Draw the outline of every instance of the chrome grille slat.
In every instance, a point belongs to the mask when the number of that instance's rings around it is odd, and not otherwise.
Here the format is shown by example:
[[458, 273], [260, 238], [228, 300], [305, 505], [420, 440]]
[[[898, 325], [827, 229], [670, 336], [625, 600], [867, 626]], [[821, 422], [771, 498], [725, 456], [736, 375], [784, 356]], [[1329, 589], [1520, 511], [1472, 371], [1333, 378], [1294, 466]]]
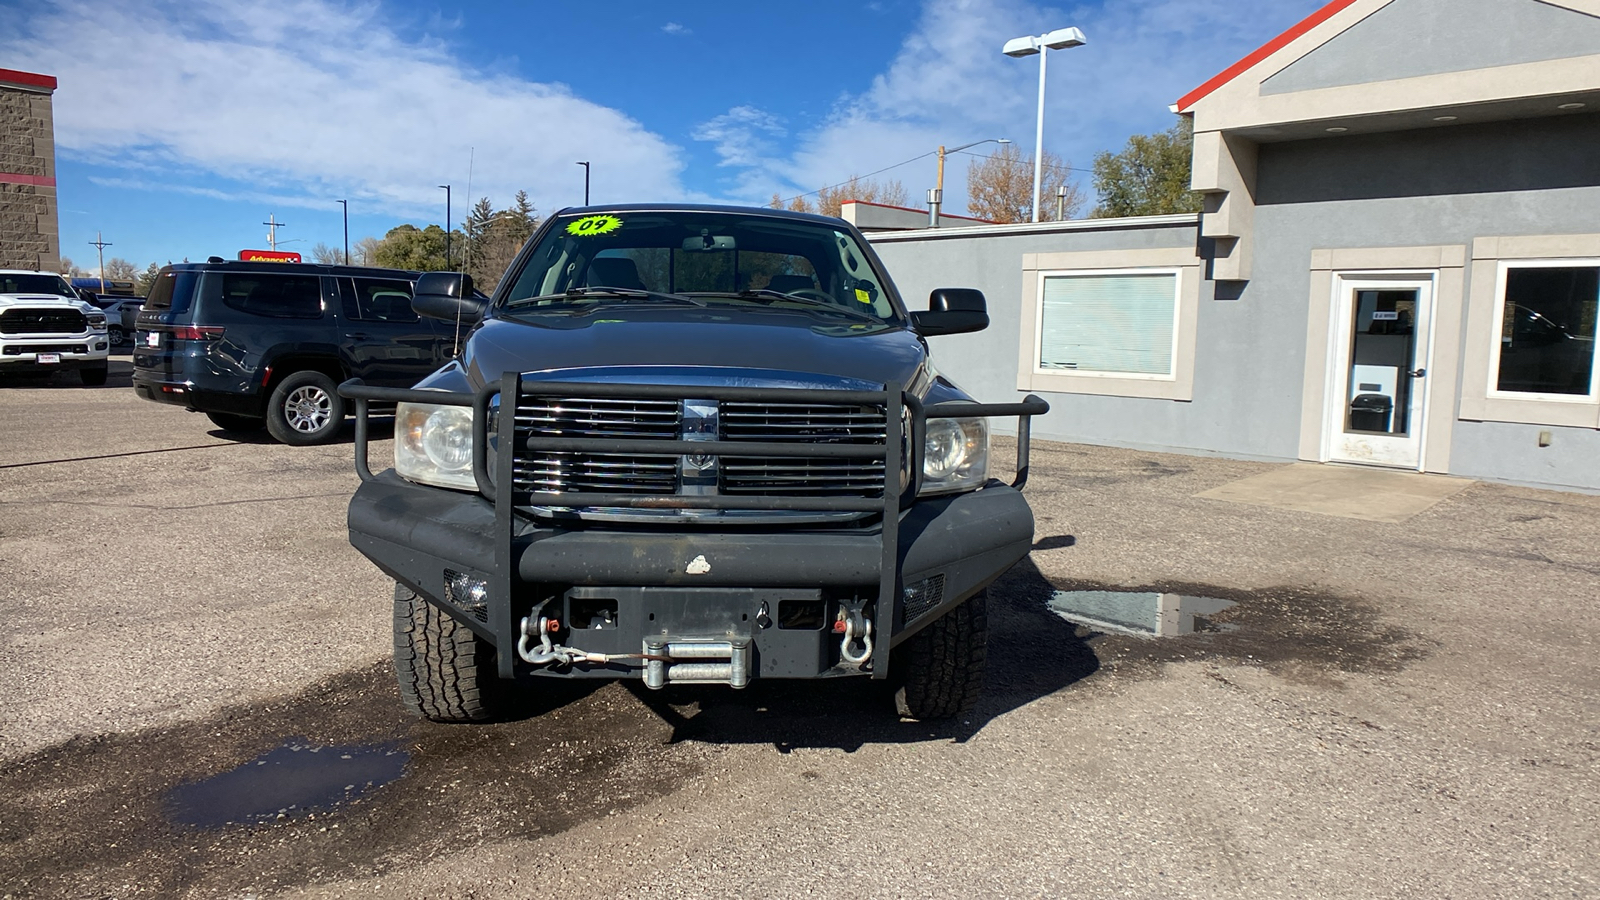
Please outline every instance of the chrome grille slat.
[[[513, 461], [513, 489], [534, 498], [557, 498], [563, 492], [674, 494], [678, 491], [679, 457], [617, 453], [575, 453], [522, 449]], [[678, 401], [583, 398], [525, 398], [513, 414], [519, 445], [529, 437], [550, 436], [620, 440], [678, 440], [683, 426]], [[720, 441], [882, 445], [888, 428], [882, 408], [838, 405], [722, 401], [719, 405]], [[884, 479], [882, 462], [814, 457], [727, 457], [720, 458], [718, 491], [725, 494], [881, 497]]]

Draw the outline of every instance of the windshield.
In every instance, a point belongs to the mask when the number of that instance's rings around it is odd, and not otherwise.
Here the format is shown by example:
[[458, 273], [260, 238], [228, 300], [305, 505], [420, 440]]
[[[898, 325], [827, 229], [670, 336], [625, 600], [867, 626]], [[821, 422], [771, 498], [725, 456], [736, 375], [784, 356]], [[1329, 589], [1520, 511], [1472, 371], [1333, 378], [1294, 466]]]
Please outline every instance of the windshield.
[[61, 276], [35, 273], [0, 273], [0, 293], [51, 294], [74, 299], [80, 299], [78, 294]]
[[622, 301], [650, 303], [691, 300], [696, 305], [725, 305], [807, 311], [822, 316], [898, 321], [900, 317], [858, 240], [846, 229], [816, 223], [749, 214], [696, 211], [621, 212], [558, 217], [533, 252], [500, 307], [523, 309], [590, 307]]

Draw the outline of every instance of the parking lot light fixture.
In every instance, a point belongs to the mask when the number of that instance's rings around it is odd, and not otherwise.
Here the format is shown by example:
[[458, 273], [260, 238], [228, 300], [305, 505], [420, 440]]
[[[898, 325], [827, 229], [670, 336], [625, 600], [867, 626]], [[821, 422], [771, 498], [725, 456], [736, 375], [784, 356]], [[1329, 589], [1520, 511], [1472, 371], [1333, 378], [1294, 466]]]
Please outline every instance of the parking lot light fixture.
[[437, 186], [446, 191], [447, 198], [446, 205], [446, 225], [445, 229], [446, 247], [446, 268], [448, 271], [451, 267], [451, 186], [447, 184]]
[[1040, 199], [1042, 176], [1042, 142], [1044, 122], [1044, 105], [1047, 51], [1071, 48], [1084, 45], [1087, 39], [1079, 28], [1069, 27], [1048, 32], [1041, 35], [1020, 37], [1009, 40], [1003, 45], [1002, 52], [1006, 55], [1016, 58], [1039, 55], [1040, 60], [1036, 136], [1035, 165], [1032, 205], [1032, 222], [1040, 221]]

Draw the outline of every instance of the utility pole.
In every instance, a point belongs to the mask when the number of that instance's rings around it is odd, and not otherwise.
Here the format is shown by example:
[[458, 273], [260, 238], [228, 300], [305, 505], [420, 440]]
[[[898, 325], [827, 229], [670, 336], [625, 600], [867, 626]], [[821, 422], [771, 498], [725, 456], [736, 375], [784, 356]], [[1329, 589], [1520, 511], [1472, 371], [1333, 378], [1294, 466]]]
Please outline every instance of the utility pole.
[[112, 243], [103, 241], [101, 233], [97, 230], [97, 241], [88, 243], [97, 248], [99, 261], [99, 275], [102, 294], [107, 293], [105, 278], [103, 252], [104, 247], [112, 246]]
[[268, 221], [261, 223], [269, 226], [269, 230], [267, 234], [267, 238], [269, 245], [269, 249], [275, 250], [276, 246], [276, 238], [275, 234], [276, 228], [282, 227], [286, 227], [287, 223], [276, 222], [275, 218], [275, 214], [270, 214]]

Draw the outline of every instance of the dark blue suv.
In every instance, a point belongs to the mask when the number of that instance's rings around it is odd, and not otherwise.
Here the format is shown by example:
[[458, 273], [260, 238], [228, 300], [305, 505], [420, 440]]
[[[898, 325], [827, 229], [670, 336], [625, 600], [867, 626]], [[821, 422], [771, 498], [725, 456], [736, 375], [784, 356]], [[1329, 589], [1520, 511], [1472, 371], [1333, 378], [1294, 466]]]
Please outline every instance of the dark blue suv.
[[134, 389], [143, 398], [203, 412], [223, 430], [250, 431], [265, 427], [281, 443], [300, 445], [328, 442], [338, 434], [347, 410], [335, 387], [353, 376], [373, 385], [411, 386], [452, 359], [455, 335], [450, 324], [418, 316], [410, 304], [417, 273], [390, 269], [330, 265], [224, 261], [214, 256], [209, 262], [177, 264], [162, 269], [137, 319], [132, 359]]

